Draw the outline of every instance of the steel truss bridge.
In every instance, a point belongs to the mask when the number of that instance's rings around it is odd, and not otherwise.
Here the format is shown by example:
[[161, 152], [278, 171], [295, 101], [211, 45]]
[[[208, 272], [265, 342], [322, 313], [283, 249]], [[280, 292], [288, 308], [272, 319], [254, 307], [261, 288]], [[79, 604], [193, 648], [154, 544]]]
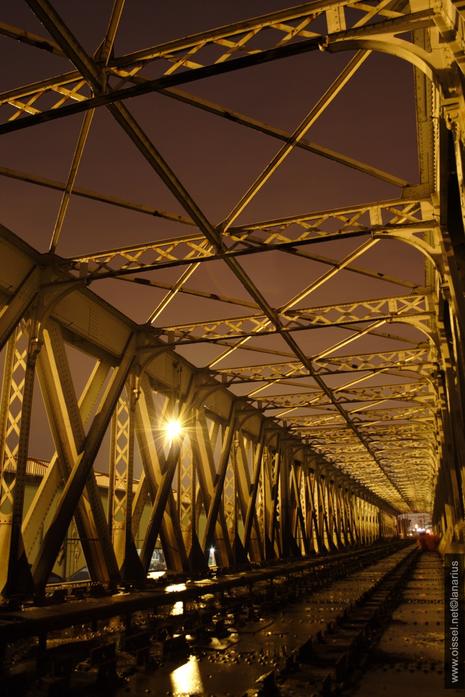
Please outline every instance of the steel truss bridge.
[[[465, 265], [463, 152], [465, 133], [464, 73], [465, 25], [461, 0], [317, 0], [124, 54], [115, 52], [125, 0], [115, 0], [100, 47], [92, 55], [48, 0], [25, 0], [44, 28], [42, 35], [0, 22], [0, 35], [28, 49], [69, 60], [66, 72], [0, 93], [0, 136], [20, 138], [39, 125], [82, 115], [74, 154], [68, 153], [68, 176], [62, 181], [2, 166], [1, 177], [61, 193], [47, 253], [40, 253], [5, 227], [1, 229], [0, 338], [4, 361], [0, 411], [0, 590], [4, 598], [19, 594], [30, 597], [43, 592], [71, 525], [75, 524], [91, 578], [108, 586], [145, 579], [155, 545], [161, 543], [169, 569], [188, 573], [205, 571], [212, 545], [219, 565], [233, 568], [242, 563], [302, 557], [393, 535], [397, 513], [432, 511], [435, 528], [448, 542], [463, 535], [465, 430], [464, 425]], [[276, 155], [266, 163], [257, 162], [258, 174], [219, 225], [208, 218], [132, 112], [140, 97], [156, 93], [276, 141]], [[415, 185], [370, 163], [308, 140], [307, 133], [376, 52], [394, 56], [413, 65], [419, 172]], [[286, 131], [186, 91], [207, 78], [246, 71], [317, 51], [327, 56], [347, 51], [346, 65], [294, 130]], [[308, 152], [396, 188], [397, 197], [328, 210], [312, 210], [282, 218], [243, 222], [246, 209], [290, 155]], [[183, 210], [171, 212], [78, 185], [77, 178], [95, 115], [105, 110]], [[142, 215], [154, 216], [166, 223], [167, 234], [151, 241], [69, 257], [57, 254], [70, 202], [82, 198]], [[323, 274], [307, 283], [304, 273], [300, 290], [277, 308], [254, 280], [253, 261], [264, 268], [278, 253], [282, 259], [325, 266]], [[166, 294], [144, 323], [135, 322], [97, 295], [100, 280], [125, 279], [135, 288], [162, 288]], [[29, 506], [25, 506], [26, 471], [32, 447], [33, 394], [45, 407], [56, 450]], [[388, 249], [392, 241], [414, 249], [422, 260], [424, 281], [384, 274], [363, 263], [377, 247]], [[385, 282], [386, 293], [349, 300], [314, 302], [312, 295], [343, 274]], [[240, 299], [189, 284], [197, 272], [218, 260], [246, 293]], [[218, 310], [211, 320], [176, 323], [163, 320], [170, 303], [186, 297], [214, 301]], [[94, 463], [107, 431], [110, 436], [109, 505], [105, 511], [97, 489]], [[84, 352], [94, 365], [81, 394], [76, 394], [68, 347]], [[201, 368], [186, 359], [182, 351], [197, 344], [218, 350], [215, 359]], [[183, 424], [182, 434], [168, 445], [161, 437], [163, 421], [175, 414]], [[342, 257], [322, 256], [320, 251], [353, 238], [358, 244]], [[301, 341], [314, 332], [325, 338], [324, 347], [311, 354]], [[163, 286], [158, 273], [170, 269], [176, 280]], [[172, 224], [185, 227], [182, 236], [168, 233]], [[148, 506], [149, 516], [141, 530], [142, 512]], [[134, 474], [138, 457], [142, 473]]]

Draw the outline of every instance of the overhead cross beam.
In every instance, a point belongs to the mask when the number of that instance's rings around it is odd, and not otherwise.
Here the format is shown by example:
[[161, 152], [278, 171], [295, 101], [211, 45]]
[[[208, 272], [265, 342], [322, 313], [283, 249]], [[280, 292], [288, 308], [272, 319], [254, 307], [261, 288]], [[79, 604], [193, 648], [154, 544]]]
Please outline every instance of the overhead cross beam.
[[373, 204], [344, 209], [316, 212], [290, 218], [264, 222], [230, 229], [222, 234], [223, 249], [220, 253], [204, 243], [204, 236], [198, 233], [83, 255], [73, 258], [72, 263], [81, 275], [90, 281], [103, 278], [114, 277], [178, 266], [217, 260], [227, 255], [240, 256], [272, 251], [281, 251], [299, 255], [302, 247], [325, 241], [369, 236], [373, 239], [405, 239], [409, 243], [431, 253], [436, 251], [434, 247], [428, 246], [424, 239], [425, 234], [437, 228], [437, 222], [432, 216], [424, 218], [425, 202], [400, 200]]
[[[373, 353], [327, 357], [323, 359], [317, 359], [314, 363], [315, 370], [324, 375], [343, 373], [372, 371], [375, 375], [379, 371], [391, 370], [406, 371], [411, 370], [417, 372], [424, 370], [427, 375], [438, 369], [437, 359], [434, 349], [426, 344], [417, 348]], [[234, 382], [257, 382], [264, 381], [271, 382], [285, 378], [295, 379], [309, 377], [310, 374], [302, 364], [293, 361], [281, 363], [270, 363], [262, 365], [242, 366], [218, 369], [214, 371], [226, 381]]]
[[[370, 402], [391, 399], [406, 401], [412, 401], [421, 400], [426, 402], [434, 401], [435, 393], [428, 381], [401, 384], [383, 385], [368, 388], [338, 389], [334, 391], [335, 396], [343, 403], [356, 402]], [[310, 392], [285, 394], [281, 395], [269, 395], [265, 397], [261, 397], [259, 401], [261, 406], [266, 409], [276, 409], [288, 407], [300, 408], [328, 403], [326, 396], [321, 394], [319, 390], [315, 389]]]
[[[161, 77], [128, 87], [90, 96], [88, 92], [81, 92], [84, 85], [81, 81], [81, 76], [87, 79], [93, 67], [81, 50], [76, 40], [68, 34], [66, 45], [57, 33], [56, 15], [53, 28], [49, 25], [52, 7], [39, 1], [29, 3], [53, 37], [55, 42], [72, 61], [78, 70], [38, 84], [3, 96], [3, 101], [25, 112], [33, 113], [0, 126], [0, 133], [19, 129], [128, 99], [207, 77], [245, 68], [319, 49], [328, 45], [325, 35], [308, 31], [307, 25], [323, 16], [327, 22], [328, 35], [335, 33], [338, 39], [371, 37], [373, 33], [373, 20], [386, 15], [390, 18], [376, 23], [376, 34], [382, 34], [384, 29], [389, 37], [397, 34], [434, 26], [435, 14], [434, 9], [410, 14], [385, 9], [383, 2], [377, 7], [365, 11], [365, 16], [354, 22], [352, 29], [341, 32], [334, 31], [332, 8], [328, 3], [312, 3], [305, 6], [300, 18], [306, 17], [310, 21], [302, 23], [297, 31], [275, 14], [252, 20], [248, 27], [242, 22], [224, 30], [215, 30], [122, 57], [109, 63], [109, 69], [137, 72], [153, 61], [169, 61], [169, 67]], [[252, 51], [238, 58], [231, 57], [237, 49], [244, 51], [244, 42], [240, 40], [245, 32], [247, 41], [255, 42], [256, 35], [273, 26], [279, 32], [284, 33], [285, 39], [272, 48], [257, 49], [255, 43]], [[26, 96], [31, 104], [44, 94], [55, 90], [60, 93], [60, 99], [55, 108], [40, 112], [36, 106], [31, 107], [21, 101]], [[197, 54], [210, 45], [219, 47], [219, 54], [211, 65], [200, 63]], [[74, 103], [61, 106], [63, 90], [66, 96], [79, 100]], [[234, 43], [224, 43], [228, 37], [239, 37], [237, 48]], [[287, 21], [298, 19], [291, 10], [290, 14], [283, 13]], [[344, 29], [352, 22], [346, 13], [344, 17]], [[98, 64], [102, 77], [104, 73], [103, 66]]]
[[171, 343], [181, 344], [199, 341], [203, 342], [273, 333], [301, 331], [323, 327], [352, 325], [369, 322], [398, 322], [409, 321], [415, 326], [420, 326], [433, 316], [430, 298], [422, 294], [361, 301], [330, 306], [289, 310], [280, 313], [281, 328], [265, 326], [266, 315], [255, 315], [180, 325], [176, 325], [159, 329], [161, 335], [166, 335]]

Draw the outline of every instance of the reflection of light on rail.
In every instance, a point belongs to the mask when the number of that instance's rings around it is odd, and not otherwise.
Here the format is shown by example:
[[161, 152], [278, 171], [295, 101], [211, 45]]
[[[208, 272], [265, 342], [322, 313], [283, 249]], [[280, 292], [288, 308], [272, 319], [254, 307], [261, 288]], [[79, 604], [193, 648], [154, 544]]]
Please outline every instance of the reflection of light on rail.
[[170, 611], [170, 615], [174, 616], [183, 614], [183, 602], [181, 601], [177, 601], [173, 606]]
[[178, 584], [172, 584], [165, 587], [165, 592], [170, 592], [186, 590], [186, 588], [187, 588], [185, 583], [180, 583]]
[[[170, 615], [174, 616], [183, 614], [184, 608], [182, 600], [175, 602], [170, 611]], [[177, 584], [172, 584], [165, 587], [165, 592], [169, 593], [179, 591], [186, 590], [187, 587], [185, 583], [179, 583]]]
[[181, 695], [203, 694], [204, 691], [197, 658], [194, 656], [190, 656], [188, 662], [178, 668], [171, 673], [170, 678], [172, 688], [174, 696]]
[[147, 578], [149, 578], [155, 580], [165, 575], [167, 573], [164, 571], [152, 571], [154, 572], [150, 572], [147, 574]]

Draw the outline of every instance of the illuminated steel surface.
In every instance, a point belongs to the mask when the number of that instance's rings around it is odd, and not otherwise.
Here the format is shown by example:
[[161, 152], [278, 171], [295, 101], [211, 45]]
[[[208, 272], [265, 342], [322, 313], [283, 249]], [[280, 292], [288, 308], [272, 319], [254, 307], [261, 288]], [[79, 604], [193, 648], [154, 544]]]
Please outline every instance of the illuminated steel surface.
[[[0, 410], [0, 588], [2, 599], [41, 597], [52, 572], [65, 579], [85, 566], [91, 579], [112, 590], [123, 582], [144, 584], [155, 551], [162, 553], [168, 570], [190, 574], [336, 550], [396, 534], [396, 515], [425, 511], [446, 542], [462, 534], [465, 447], [464, 402], [465, 263], [463, 153], [465, 121], [463, 86], [465, 27], [461, 2], [422, 0], [311, 2], [289, 8], [260, 1], [261, 16], [248, 19], [249, 5], [239, 3], [230, 16], [220, 7], [216, 29], [210, 17], [178, 14], [179, 28], [167, 8], [153, 21], [141, 22], [123, 0], [87, 11], [41, 0], [28, 0], [9, 9], [0, 31], [7, 64], [22, 55], [0, 95], [0, 130], [6, 161], [0, 168], [9, 230], [1, 227], [0, 338], [4, 362]], [[349, 139], [350, 110], [366, 114], [378, 130], [370, 143], [368, 129]], [[198, 678], [195, 660], [171, 674], [176, 688]], [[16, 195], [32, 205], [28, 222], [9, 220]], [[29, 487], [34, 449], [44, 450], [44, 473]], [[338, 140], [347, 131], [348, 151], [314, 141], [312, 132]], [[55, 205], [47, 227], [33, 212], [42, 205]], [[242, 112], [249, 97], [261, 118]], [[387, 97], [394, 84], [405, 91], [394, 102]], [[139, 27], [143, 48], [136, 48], [133, 27]], [[173, 127], [175, 114], [189, 126]], [[106, 495], [98, 479], [108, 474]]]

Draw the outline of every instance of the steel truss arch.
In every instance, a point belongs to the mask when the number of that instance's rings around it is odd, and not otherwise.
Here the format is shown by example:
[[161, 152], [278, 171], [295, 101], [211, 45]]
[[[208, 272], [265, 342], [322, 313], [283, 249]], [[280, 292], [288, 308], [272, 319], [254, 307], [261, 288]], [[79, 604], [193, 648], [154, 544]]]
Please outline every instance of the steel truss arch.
[[[92, 55], [48, 0], [26, 0], [51, 38], [0, 23], [0, 35], [74, 64], [73, 70], [0, 93], [0, 137], [40, 124], [84, 114], [66, 178], [60, 181], [2, 166], [0, 172], [12, 186], [22, 181], [38, 184], [60, 195], [48, 253], [40, 254], [7, 229], [0, 229], [0, 341], [5, 360], [0, 401], [0, 545], [8, 562], [0, 570], [0, 596], [40, 597], [53, 570], [71, 576], [64, 549], [74, 539], [74, 559], [88, 566], [92, 578], [112, 590], [122, 583], [144, 583], [155, 548], [163, 551], [168, 568], [179, 573], [206, 573], [212, 546], [218, 564], [231, 568], [287, 557], [297, 558], [373, 540], [395, 528], [395, 514], [432, 509], [435, 529], [443, 534], [444, 543], [462, 541], [465, 481], [465, 373], [462, 363], [465, 340], [464, 172], [465, 102], [460, 81], [464, 72], [465, 20], [453, 1], [318, 0], [119, 55], [115, 46], [125, 1], [116, 0], [100, 44]], [[158, 149], [124, 101], [151, 93], [236, 123], [279, 141], [279, 148], [219, 222], [212, 222]], [[416, 124], [420, 175], [417, 182], [307, 139], [307, 135], [374, 52], [395, 57], [414, 67]], [[233, 73], [246, 79], [247, 69], [314, 52], [356, 52], [290, 133], [210, 100], [178, 90], [176, 86]], [[238, 219], [286, 159], [298, 148], [400, 190], [396, 198], [244, 224]], [[103, 107], [175, 199], [176, 211], [76, 185], [96, 110]], [[190, 234], [176, 236], [157, 227], [151, 242], [135, 245], [129, 225], [122, 246], [59, 257], [71, 198], [75, 196], [151, 216], [164, 225], [189, 225]], [[87, 287], [107, 288], [118, 279], [145, 286], [158, 303], [145, 321], [129, 319]], [[54, 454], [33, 489], [31, 482], [37, 467], [29, 452], [38, 382]], [[379, 241], [403, 242], [421, 255], [422, 277], [383, 270]], [[276, 257], [294, 269], [310, 269], [304, 283], [282, 300], [273, 285], [282, 279]], [[176, 318], [176, 300], [187, 297], [227, 309], [198, 322], [191, 312]], [[351, 291], [345, 272], [377, 286], [373, 295], [337, 301], [331, 290]], [[190, 279], [222, 264], [227, 289], [191, 287]], [[72, 356], [79, 352], [92, 367], [82, 387], [75, 387]], [[106, 437], [110, 442], [107, 472], [94, 467]], [[198, 344], [208, 344], [205, 361], [188, 361]], [[372, 253], [382, 270], [358, 265]], [[166, 424], [175, 420], [179, 438], [167, 437]], [[261, 280], [259, 266], [268, 264], [271, 276]], [[251, 365], [250, 352], [260, 353], [262, 363]], [[316, 253], [335, 244], [331, 257]]]

